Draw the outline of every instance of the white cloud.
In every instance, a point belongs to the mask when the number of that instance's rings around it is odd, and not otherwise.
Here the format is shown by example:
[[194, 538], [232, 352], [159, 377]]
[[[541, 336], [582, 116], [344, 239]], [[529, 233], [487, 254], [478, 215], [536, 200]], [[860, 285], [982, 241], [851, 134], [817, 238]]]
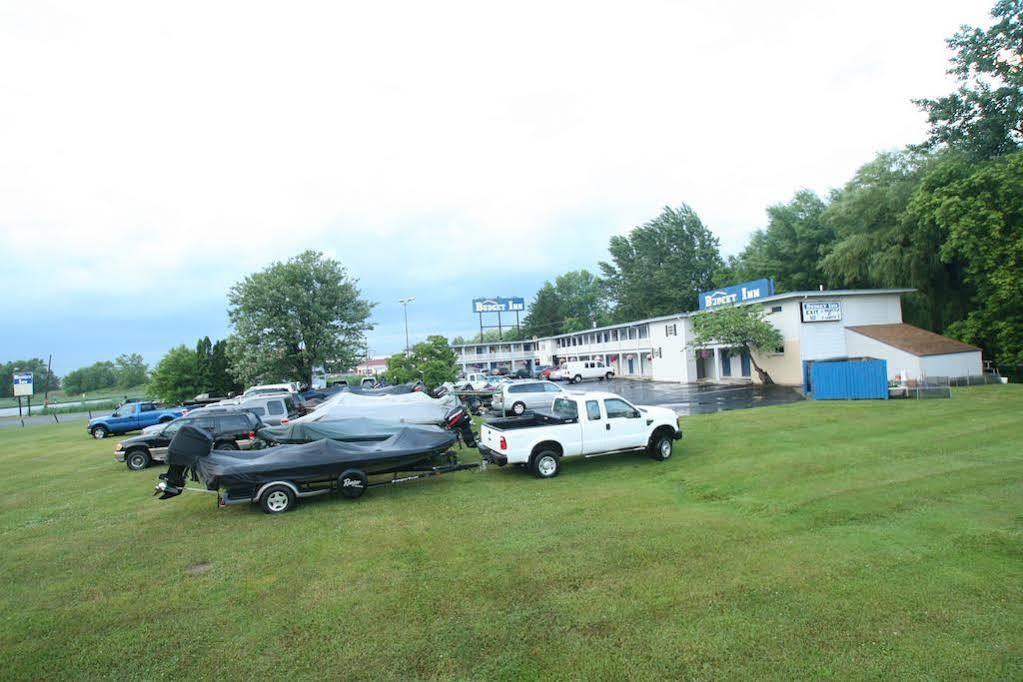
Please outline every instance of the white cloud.
[[[547, 275], [596, 263], [610, 235], [654, 216], [662, 205], [689, 201], [732, 253], [763, 220], [763, 209], [806, 185], [822, 191], [843, 181], [876, 151], [922, 139], [925, 118], [908, 100], [947, 91], [945, 38], [963, 22], [984, 22], [989, 2], [868, 2], [857, 3], [788, 2], [709, 6], [705, 3], [223, 3], [52, 2], [10, 3], [0, 9], [0, 248], [6, 263], [0, 286], [31, 277], [32, 290], [2, 306], [74, 305], [104, 294], [139, 291], [140, 299], [175, 287], [220, 302], [226, 286], [253, 269], [311, 246], [336, 252], [368, 286], [394, 285], [395, 273], [420, 287], [454, 282], [482, 255], [523, 273]], [[367, 271], [367, 263], [384, 264], [394, 272]], [[165, 306], [192, 305], [168, 295]]]

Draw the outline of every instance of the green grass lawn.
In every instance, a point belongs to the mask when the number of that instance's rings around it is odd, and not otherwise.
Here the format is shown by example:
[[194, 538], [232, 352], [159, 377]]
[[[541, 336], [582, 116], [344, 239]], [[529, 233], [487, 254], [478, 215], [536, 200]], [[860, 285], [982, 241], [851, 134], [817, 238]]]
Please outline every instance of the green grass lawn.
[[637, 455], [567, 461], [559, 478], [541, 482], [514, 468], [459, 473], [405, 486], [372, 489], [357, 502], [329, 496], [304, 501], [295, 512], [271, 518], [250, 505], [218, 510], [213, 495], [189, 494], [164, 502], [150, 496], [159, 469], [133, 474], [112, 459], [114, 440], [92, 441], [80, 423], [0, 430], [0, 576], [0, 674], [5, 678], [317, 677], [324, 678], [753, 678], [1022, 678], [1023, 668], [1023, 386], [958, 389], [951, 400], [807, 403], [687, 418], [674, 458], [661, 464]]

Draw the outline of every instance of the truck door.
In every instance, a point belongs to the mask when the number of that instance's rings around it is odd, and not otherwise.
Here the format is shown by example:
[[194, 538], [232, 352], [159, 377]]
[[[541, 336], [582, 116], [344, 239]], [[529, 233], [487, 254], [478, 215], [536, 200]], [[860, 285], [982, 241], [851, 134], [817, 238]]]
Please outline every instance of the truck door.
[[119, 432], [132, 430], [137, 424], [137, 415], [138, 403], [125, 403], [115, 410], [112, 414], [109, 423], [112, 429]]
[[600, 400], [586, 400], [584, 414], [579, 416], [582, 434], [582, 455], [593, 454], [613, 449], [607, 445], [609, 433], [607, 431], [608, 423], [601, 411]]
[[619, 450], [646, 446], [646, 423], [638, 409], [621, 399], [615, 398], [608, 398], [603, 401], [607, 420], [610, 449]]
[[144, 402], [139, 404], [139, 410], [136, 416], [138, 426], [143, 427], [155, 424], [157, 421], [154, 414], [157, 410], [156, 405], [151, 402]]

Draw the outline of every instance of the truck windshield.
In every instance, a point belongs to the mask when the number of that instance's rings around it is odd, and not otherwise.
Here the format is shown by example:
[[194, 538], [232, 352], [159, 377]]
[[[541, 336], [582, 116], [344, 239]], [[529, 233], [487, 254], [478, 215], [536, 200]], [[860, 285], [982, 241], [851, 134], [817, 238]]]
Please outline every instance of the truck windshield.
[[558, 398], [554, 400], [553, 407], [553, 412], [557, 417], [567, 419], [574, 419], [578, 418], [578, 412], [577, 407], [574, 401], [564, 398]]

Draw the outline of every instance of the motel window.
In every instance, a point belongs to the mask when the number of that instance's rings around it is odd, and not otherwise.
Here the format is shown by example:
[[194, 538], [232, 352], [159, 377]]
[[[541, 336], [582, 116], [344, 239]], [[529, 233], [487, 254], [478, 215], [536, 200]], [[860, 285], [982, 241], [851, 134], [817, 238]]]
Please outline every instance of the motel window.
[[777, 313], [782, 311], [782, 306], [778, 305], [779, 306], [772, 306], [770, 313]]
[[649, 333], [649, 325], [643, 325], [638, 328], [638, 338], [642, 339], [648, 337]]

